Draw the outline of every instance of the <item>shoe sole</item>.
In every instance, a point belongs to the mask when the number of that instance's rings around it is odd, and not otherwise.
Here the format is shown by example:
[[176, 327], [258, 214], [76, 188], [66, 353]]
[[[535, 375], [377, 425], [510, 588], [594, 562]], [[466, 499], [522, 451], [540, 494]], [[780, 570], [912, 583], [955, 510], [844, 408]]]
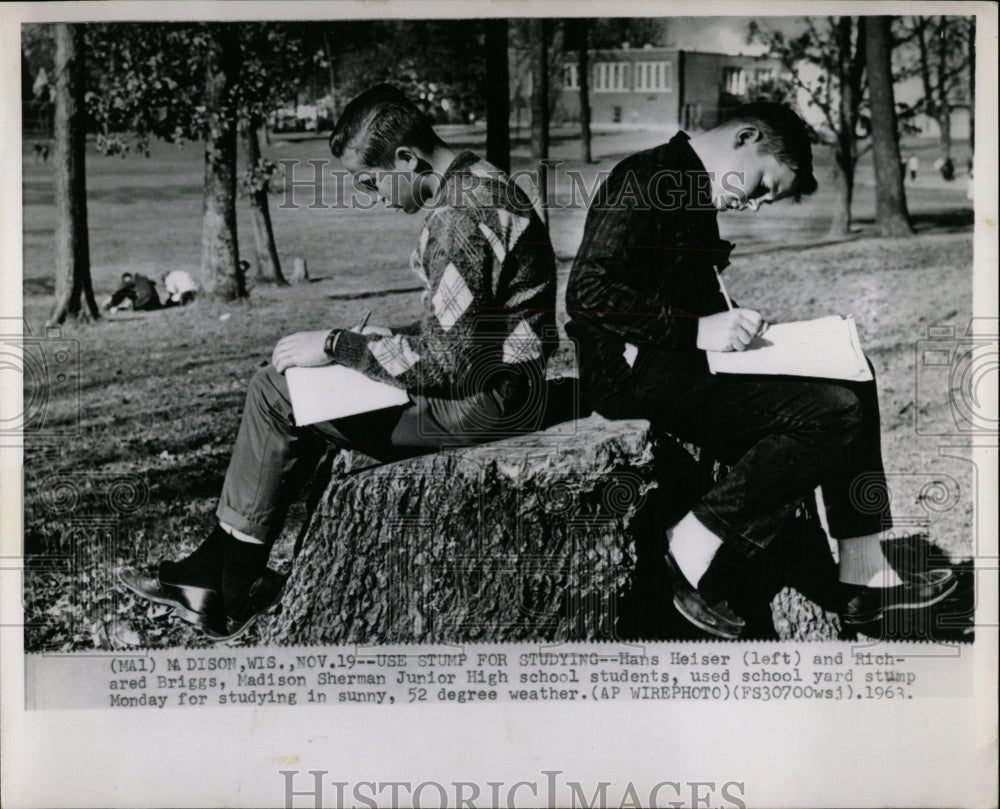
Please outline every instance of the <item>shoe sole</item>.
[[223, 643], [235, 640], [245, 634], [257, 621], [262, 616], [280, 602], [284, 593], [284, 582], [282, 585], [276, 589], [272, 599], [262, 607], [241, 626], [235, 631], [227, 635], [217, 635], [205, 626], [201, 626], [202, 631], [206, 638], [214, 643]]
[[[683, 606], [683, 602], [679, 595], [675, 594], [673, 600], [673, 604], [677, 612], [690, 623], [703, 631], [716, 637], [728, 640], [737, 640], [742, 636], [743, 626], [736, 630], [728, 632], [716, 626], [707, 623], [691, 613]], [[663, 558], [672, 576], [678, 581], [684, 582], [684, 576], [668, 548]]]
[[958, 585], [957, 578], [953, 577], [946, 589], [934, 596], [918, 602], [897, 603], [884, 606], [876, 612], [868, 616], [841, 617], [841, 621], [847, 625], [862, 625], [871, 623], [882, 619], [886, 612], [901, 610], [912, 610], [925, 608], [937, 604], [953, 593]]
[[205, 626], [200, 627], [204, 635], [210, 642], [218, 644], [229, 642], [237, 639], [246, 633], [266, 610], [264, 610], [248, 619], [241, 627], [234, 632], [228, 635], [217, 635], [212, 632]]
[[730, 633], [709, 624], [699, 619], [684, 608], [682, 602], [679, 598], [675, 597], [673, 601], [674, 606], [678, 613], [682, 615], [687, 621], [703, 631], [716, 637], [728, 640], [738, 640], [741, 636], [743, 632]]

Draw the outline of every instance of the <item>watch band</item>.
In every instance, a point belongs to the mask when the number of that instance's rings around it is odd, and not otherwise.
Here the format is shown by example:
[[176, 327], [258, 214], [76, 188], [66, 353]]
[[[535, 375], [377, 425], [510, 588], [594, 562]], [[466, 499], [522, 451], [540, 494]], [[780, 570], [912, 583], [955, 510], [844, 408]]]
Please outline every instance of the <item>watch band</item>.
[[326, 337], [324, 344], [324, 352], [329, 358], [334, 358], [341, 331], [341, 329], [332, 329]]

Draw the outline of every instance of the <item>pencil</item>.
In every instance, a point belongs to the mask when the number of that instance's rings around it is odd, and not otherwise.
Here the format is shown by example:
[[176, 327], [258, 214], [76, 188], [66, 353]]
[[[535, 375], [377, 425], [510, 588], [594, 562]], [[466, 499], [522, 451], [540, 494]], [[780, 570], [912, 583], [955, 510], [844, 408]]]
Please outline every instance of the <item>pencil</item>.
[[363, 331], [369, 321], [371, 316], [373, 313], [373, 309], [370, 309], [364, 318], [357, 330], [358, 332], [363, 333]]
[[720, 274], [717, 268], [713, 268], [715, 273], [720, 290], [725, 300], [727, 306], [729, 310], [733, 310], [733, 304]]

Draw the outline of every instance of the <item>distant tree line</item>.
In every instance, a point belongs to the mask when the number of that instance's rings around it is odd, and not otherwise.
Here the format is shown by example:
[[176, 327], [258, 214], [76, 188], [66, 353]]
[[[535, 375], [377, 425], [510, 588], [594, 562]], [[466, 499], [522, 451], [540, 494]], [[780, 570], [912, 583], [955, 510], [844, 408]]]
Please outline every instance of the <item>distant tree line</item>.
[[[58, 216], [57, 233], [56, 297], [48, 323], [100, 318], [91, 290], [86, 195], [86, 136], [96, 134], [96, 148], [105, 155], [149, 154], [150, 140], [204, 143], [205, 159], [201, 281], [208, 295], [235, 302], [247, 296], [247, 285], [240, 268], [240, 245], [236, 229], [236, 203], [241, 190], [252, 209], [259, 282], [285, 283], [268, 208], [267, 188], [276, 166], [262, 157], [258, 135], [269, 116], [307, 90], [315, 97], [324, 85], [337, 115], [344, 100], [379, 81], [396, 82], [432, 116], [450, 109], [461, 120], [480, 120], [490, 108], [490, 157], [501, 166], [509, 166], [507, 79], [487, 82], [487, 75], [509, 77], [508, 48], [535, 47], [534, 56], [558, 67], [558, 61], [547, 57], [561, 44], [563, 21], [437, 21], [369, 20], [271, 23], [126, 23], [26, 25], [22, 33], [22, 71], [35, 75], [42, 68], [55, 78], [55, 173]], [[593, 25], [595, 46], [657, 35], [658, 23], [648, 20], [600, 20]], [[546, 137], [535, 130], [532, 150], [540, 160], [548, 155]], [[237, 142], [242, 137], [247, 163], [241, 175], [237, 170]], [[542, 83], [534, 93], [548, 110], [549, 94]], [[488, 33], [492, 58], [484, 59]]]
[[[898, 144], [900, 132], [913, 132], [916, 115], [925, 114], [937, 122], [946, 177], [951, 159], [951, 116], [960, 86], [968, 89], [962, 100], [970, 106], [970, 149], [974, 147], [973, 139], [975, 17], [886, 17], [841, 16], [822, 18], [803, 18], [803, 30], [793, 36], [754, 22], [749, 29], [748, 40], [761, 43], [785, 66], [785, 75], [766, 90], [765, 95], [786, 102], [805, 96], [807, 105], [820, 113], [823, 122], [813, 130], [815, 141], [832, 149], [838, 198], [829, 230], [836, 237], [850, 232], [856, 166], [861, 157], [874, 147], [878, 199], [878, 209], [895, 222], [879, 222], [885, 232], [900, 232], [899, 220], [907, 220], [903, 188], [889, 192], [886, 182], [895, 187], [896, 179], [886, 177], [888, 160], [894, 162], [893, 174], [900, 173]], [[893, 90], [896, 83], [919, 75], [924, 92], [915, 104], [896, 103]], [[899, 197], [899, 203], [891, 203], [889, 197]]]

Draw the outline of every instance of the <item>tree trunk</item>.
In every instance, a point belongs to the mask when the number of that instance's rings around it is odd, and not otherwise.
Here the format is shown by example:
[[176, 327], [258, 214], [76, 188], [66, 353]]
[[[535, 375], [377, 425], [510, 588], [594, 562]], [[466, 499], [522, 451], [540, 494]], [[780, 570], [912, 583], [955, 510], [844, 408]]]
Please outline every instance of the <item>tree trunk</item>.
[[833, 237], [842, 237], [851, 234], [852, 217], [851, 210], [853, 196], [854, 174], [853, 162], [850, 157], [843, 156], [838, 150], [834, 155], [834, 161], [832, 167], [837, 196], [829, 231], [829, 235]]
[[834, 148], [834, 178], [837, 189], [838, 199], [830, 229], [830, 236], [838, 237], [850, 234], [852, 221], [851, 208], [853, 196], [854, 175], [857, 158], [856, 133], [863, 88], [862, 82], [865, 64], [865, 17], [859, 17], [857, 23], [857, 36], [855, 36], [855, 21], [850, 16], [843, 16], [832, 20], [837, 46], [836, 74], [838, 91], [838, 128], [834, 135], [836, 140]]
[[[670, 609], [670, 592], [662, 557], [667, 520], [677, 521], [711, 482], [713, 461], [702, 454], [699, 462], [669, 437], [657, 438], [646, 421], [608, 421], [596, 416], [488, 445], [426, 456], [336, 476], [319, 500], [283, 595], [281, 611], [262, 620], [262, 641], [283, 644], [612, 641], [632, 637], [698, 639], [701, 635]], [[803, 510], [755, 573], [738, 588], [739, 609], [747, 620], [748, 635], [756, 638], [832, 640], [838, 637], [837, 617], [821, 608], [836, 590], [836, 572], [829, 545], [813, 511]]]
[[578, 73], [581, 135], [581, 159], [588, 164], [593, 162], [592, 149], [591, 116], [591, 110], [589, 94], [590, 63], [589, 56], [589, 35], [590, 19], [580, 19], [579, 24], [579, 46]]
[[920, 75], [923, 91], [923, 110], [925, 114], [936, 122], [938, 118], [935, 100], [935, 93], [932, 87], [928, 46], [926, 40], [926, 30], [930, 19], [919, 15], [916, 19], [915, 32], [918, 46]]
[[86, 65], [84, 30], [81, 25], [57, 24], [55, 28], [56, 49], [55, 60], [56, 83], [54, 149], [55, 193], [57, 216], [55, 239], [55, 301], [46, 325], [53, 326], [63, 323], [68, 316], [80, 321], [99, 318], [99, 309], [93, 295], [90, 272], [85, 163], [86, 133], [85, 90]]
[[333, 107], [332, 112], [335, 124], [339, 116], [339, 102], [336, 87], [336, 70], [333, 50], [330, 33], [328, 29], [324, 28], [323, 35], [324, 46], [326, 53], [328, 69], [329, 92]]
[[969, 142], [970, 160], [975, 154], [975, 123], [976, 47], [976, 17], [972, 16], [968, 23], [968, 76], [969, 130]]
[[240, 54], [238, 40], [230, 25], [220, 25], [216, 34], [214, 52], [209, 56], [206, 74], [206, 102], [212, 121], [206, 143], [202, 247], [202, 278], [205, 291], [219, 299], [230, 301], [245, 299], [247, 295], [245, 281], [239, 267], [236, 210], [237, 116], [229, 93], [238, 80]]
[[869, 18], [866, 33], [867, 65], [870, 97], [876, 192], [876, 220], [883, 236], [909, 235], [913, 232], [909, 220], [900, 157], [892, 75], [891, 70], [890, 18], [886, 16]]
[[942, 155], [945, 160], [951, 160], [951, 149], [952, 145], [951, 130], [951, 105], [949, 97], [949, 82], [947, 75], [949, 67], [948, 58], [948, 49], [950, 45], [948, 39], [950, 35], [948, 17], [941, 15], [937, 36], [938, 52], [937, 79], [939, 122]]
[[[254, 236], [258, 265], [256, 280], [263, 283], [272, 283], [283, 286], [288, 284], [282, 273], [280, 261], [276, 247], [269, 209], [268, 191], [266, 184], [261, 187], [252, 189], [249, 198], [253, 218]], [[261, 160], [261, 155], [258, 137], [258, 122], [252, 121], [243, 127], [246, 158], [249, 169], [259, 167]]]
[[506, 18], [485, 21], [485, 30], [487, 143], [486, 148], [488, 161], [509, 174], [511, 168], [509, 123], [510, 113], [510, 94], [508, 52], [508, 22]]
[[548, 46], [550, 22], [546, 19], [534, 19], [529, 22], [531, 59], [532, 59], [531, 136], [532, 157], [536, 164], [539, 202], [544, 223], [548, 225], [548, 198], [547, 167], [543, 161], [547, 161], [549, 154], [549, 81]]
[[944, 160], [950, 160], [952, 147], [951, 126], [950, 105], [947, 99], [940, 109], [943, 111], [939, 114], [938, 122], [940, 133], [940, 140], [942, 156]]

